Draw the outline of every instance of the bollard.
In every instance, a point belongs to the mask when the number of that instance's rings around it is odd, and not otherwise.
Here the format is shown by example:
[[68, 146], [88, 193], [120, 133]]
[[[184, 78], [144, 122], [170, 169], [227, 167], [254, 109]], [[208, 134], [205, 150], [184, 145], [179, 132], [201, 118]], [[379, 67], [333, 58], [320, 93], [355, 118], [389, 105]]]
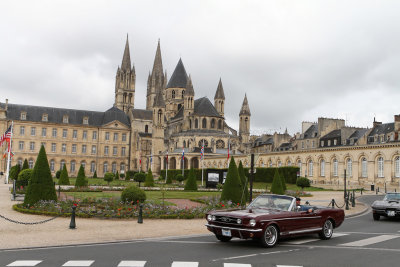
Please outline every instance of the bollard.
[[346, 210], [349, 210], [349, 199], [347, 198], [345, 199], [346, 205]]
[[385, 181], [384, 186], [385, 193], [387, 193], [387, 190], [386, 183]]
[[76, 229], [75, 219], [75, 215], [76, 205], [75, 203], [74, 206], [72, 206], [71, 220], [69, 228], [72, 229]]
[[333, 198], [331, 202], [332, 208], [334, 208], [335, 202], [335, 200]]
[[355, 207], [355, 192], [353, 189], [352, 202], [352, 207]]
[[379, 186], [377, 189], [379, 194], [380, 191]]
[[378, 194], [378, 189], [376, 189], [376, 194]]
[[16, 181], [14, 178], [13, 183], [13, 200], [17, 199], [16, 198]]
[[361, 195], [363, 195], [363, 188], [360, 189]]
[[143, 204], [140, 204], [139, 206], [139, 210], [138, 223], [142, 224], [143, 223], [143, 219], [142, 210]]

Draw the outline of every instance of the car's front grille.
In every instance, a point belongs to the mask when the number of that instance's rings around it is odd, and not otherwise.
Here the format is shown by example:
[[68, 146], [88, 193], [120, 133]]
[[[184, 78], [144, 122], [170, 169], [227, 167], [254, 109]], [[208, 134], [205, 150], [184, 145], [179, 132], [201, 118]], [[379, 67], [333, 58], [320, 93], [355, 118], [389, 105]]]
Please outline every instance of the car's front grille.
[[234, 224], [238, 225], [238, 218], [229, 217], [223, 216], [216, 216], [216, 220], [215, 221], [217, 222], [230, 224]]

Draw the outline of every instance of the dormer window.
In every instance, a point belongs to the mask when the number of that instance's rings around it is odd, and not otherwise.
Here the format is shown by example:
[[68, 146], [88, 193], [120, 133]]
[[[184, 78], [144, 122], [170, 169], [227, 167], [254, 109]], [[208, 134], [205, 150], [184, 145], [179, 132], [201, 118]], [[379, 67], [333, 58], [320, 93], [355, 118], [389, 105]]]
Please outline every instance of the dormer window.
[[66, 115], [64, 115], [63, 118], [63, 123], [68, 123], [69, 121], [69, 117]]
[[22, 120], [26, 120], [26, 117], [27, 113], [25, 112], [21, 112], [20, 119]]
[[84, 117], [83, 120], [83, 124], [88, 125], [88, 122], [89, 118], [88, 117]]
[[42, 120], [43, 122], [47, 122], [48, 120], [48, 114], [43, 114], [42, 116]]

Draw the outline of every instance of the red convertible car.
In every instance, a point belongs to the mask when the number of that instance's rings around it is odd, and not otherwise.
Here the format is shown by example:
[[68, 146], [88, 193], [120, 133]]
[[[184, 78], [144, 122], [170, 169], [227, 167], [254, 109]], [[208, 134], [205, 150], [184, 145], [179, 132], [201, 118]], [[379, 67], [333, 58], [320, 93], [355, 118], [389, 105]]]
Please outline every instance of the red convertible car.
[[229, 241], [234, 237], [244, 239], [252, 238], [259, 240], [262, 246], [267, 247], [273, 247], [280, 238], [315, 233], [319, 235], [321, 239], [330, 239], [333, 233], [333, 229], [340, 226], [344, 220], [344, 211], [340, 209], [306, 205], [296, 206], [296, 198], [291, 196], [281, 195], [266, 194], [256, 197], [246, 209], [242, 209], [219, 211], [211, 211], [206, 214], [206, 218], [208, 222], [206, 226], [208, 230], [214, 233], [217, 239], [223, 242]]

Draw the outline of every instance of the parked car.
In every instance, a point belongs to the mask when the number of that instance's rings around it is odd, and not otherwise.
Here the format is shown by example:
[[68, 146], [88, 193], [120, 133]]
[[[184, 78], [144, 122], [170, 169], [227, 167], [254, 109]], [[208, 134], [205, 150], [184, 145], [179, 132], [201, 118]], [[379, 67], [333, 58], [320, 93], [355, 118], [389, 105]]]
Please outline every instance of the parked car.
[[283, 195], [265, 194], [259, 196], [251, 202], [247, 208], [221, 211], [211, 211], [206, 214], [207, 223], [206, 226], [208, 230], [215, 234], [216, 238], [223, 242], [229, 241], [234, 237], [242, 239], [252, 238], [259, 241], [263, 247], [274, 247], [281, 237], [289, 237], [307, 234], [316, 233], [323, 239], [328, 239], [332, 237], [333, 229], [339, 227], [344, 220], [344, 211], [341, 209], [322, 207], [309, 205], [305, 206], [296, 206], [296, 198], [291, 196]]
[[375, 220], [379, 220], [380, 216], [389, 217], [400, 217], [400, 193], [387, 193], [383, 199], [383, 200], [376, 201], [371, 205], [372, 209], [373, 219]]

